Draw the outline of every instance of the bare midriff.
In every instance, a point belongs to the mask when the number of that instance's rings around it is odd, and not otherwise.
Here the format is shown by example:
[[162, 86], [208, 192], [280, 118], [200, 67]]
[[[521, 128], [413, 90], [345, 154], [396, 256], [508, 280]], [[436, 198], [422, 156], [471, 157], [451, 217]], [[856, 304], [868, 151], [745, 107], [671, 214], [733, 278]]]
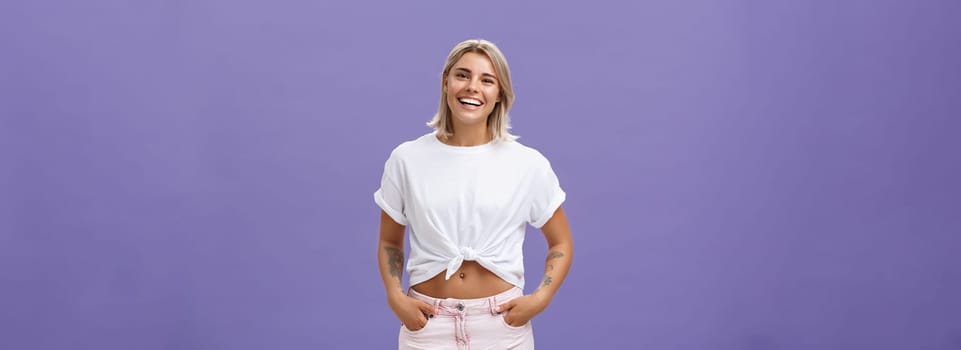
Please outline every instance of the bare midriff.
[[449, 280], [445, 280], [446, 270], [428, 280], [410, 287], [420, 293], [431, 297], [438, 298], [472, 299], [483, 298], [499, 294], [514, 287], [474, 261], [464, 261], [458, 270], [453, 274]]

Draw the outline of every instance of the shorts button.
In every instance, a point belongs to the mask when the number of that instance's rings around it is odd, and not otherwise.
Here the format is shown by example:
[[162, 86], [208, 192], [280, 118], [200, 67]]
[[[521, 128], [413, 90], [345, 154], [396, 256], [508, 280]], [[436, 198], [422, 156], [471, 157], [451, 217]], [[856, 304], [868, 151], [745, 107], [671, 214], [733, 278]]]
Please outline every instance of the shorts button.
[[463, 311], [464, 307], [465, 306], [461, 303], [458, 303], [456, 306], [456, 307], [459, 311]]

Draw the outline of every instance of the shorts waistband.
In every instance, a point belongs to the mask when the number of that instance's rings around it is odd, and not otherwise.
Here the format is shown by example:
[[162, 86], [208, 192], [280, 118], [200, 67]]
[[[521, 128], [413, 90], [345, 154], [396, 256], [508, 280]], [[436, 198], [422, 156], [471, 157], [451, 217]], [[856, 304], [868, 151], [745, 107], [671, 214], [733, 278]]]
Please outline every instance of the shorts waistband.
[[523, 295], [523, 291], [516, 286], [512, 288], [496, 295], [484, 298], [468, 299], [463, 299], [447, 298], [443, 299], [431, 297], [418, 292], [412, 289], [408, 289], [408, 295], [414, 298], [425, 302], [433, 306], [437, 315], [444, 315], [448, 316], [457, 315], [469, 315], [486, 314], [495, 315], [499, 313], [494, 310], [499, 305]]

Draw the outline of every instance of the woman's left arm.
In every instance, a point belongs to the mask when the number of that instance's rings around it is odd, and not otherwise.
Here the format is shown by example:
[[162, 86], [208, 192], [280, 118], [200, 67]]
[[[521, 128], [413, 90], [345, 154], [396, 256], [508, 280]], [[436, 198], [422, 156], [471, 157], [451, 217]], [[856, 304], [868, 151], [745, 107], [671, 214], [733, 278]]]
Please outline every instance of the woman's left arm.
[[571, 265], [573, 252], [573, 244], [570, 229], [563, 209], [559, 207], [548, 222], [541, 227], [548, 246], [548, 252], [545, 261], [544, 275], [538, 287], [532, 294], [519, 297], [499, 306], [498, 312], [508, 312], [504, 321], [513, 326], [520, 326], [526, 323], [546, 308], [565, 278]]

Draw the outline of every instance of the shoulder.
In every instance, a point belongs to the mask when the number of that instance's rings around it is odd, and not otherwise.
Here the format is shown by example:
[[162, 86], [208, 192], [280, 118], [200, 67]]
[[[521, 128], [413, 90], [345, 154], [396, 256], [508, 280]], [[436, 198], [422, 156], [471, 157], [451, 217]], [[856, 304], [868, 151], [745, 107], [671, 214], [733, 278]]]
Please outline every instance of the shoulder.
[[399, 160], [414, 156], [428, 149], [433, 133], [429, 133], [414, 139], [402, 142], [393, 149], [390, 154], [390, 159]]
[[504, 141], [503, 147], [511, 156], [516, 157], [520, 160], [528, 164], [536, 166], [550, 166], [550, 163], [547, 157], [537, 149], [533, 147], [525, 145], [515, 140], [513, 141]]

